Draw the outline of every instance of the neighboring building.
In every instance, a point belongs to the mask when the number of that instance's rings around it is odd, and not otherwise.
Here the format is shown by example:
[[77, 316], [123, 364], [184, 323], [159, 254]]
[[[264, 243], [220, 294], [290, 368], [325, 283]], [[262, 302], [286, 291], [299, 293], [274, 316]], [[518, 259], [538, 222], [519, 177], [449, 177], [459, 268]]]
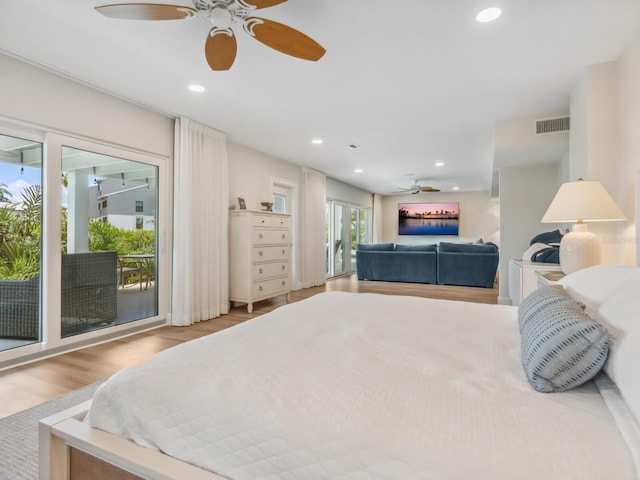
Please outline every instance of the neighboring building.
[[90, 201], [90, 217], [99, 218], [119, 228], [127, 230], [155, 230], [156, 206], [156, 189], [155, 184], [135, 181], [127, 181], [111, 178], [97, 179], [96, 185], [90, 187], [89, 197]]

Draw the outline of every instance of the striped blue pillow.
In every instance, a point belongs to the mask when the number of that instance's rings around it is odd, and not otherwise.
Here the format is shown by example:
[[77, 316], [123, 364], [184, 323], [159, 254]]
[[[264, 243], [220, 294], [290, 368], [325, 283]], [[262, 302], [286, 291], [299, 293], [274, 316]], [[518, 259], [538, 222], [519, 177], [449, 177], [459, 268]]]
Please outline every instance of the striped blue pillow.
[[535, 390], [542, 392], [559, 392], [574, 388], [589, 380], [600, 371], [606, 360], [608, 352], [608, 334], [606, 329], [594, 321], [582, 310], [581, 305], [566, 294], [561, 286], [556, 285], [535, 290], [519, 307], [519, 320], [521, 336], [522, 364], [528, 380]]

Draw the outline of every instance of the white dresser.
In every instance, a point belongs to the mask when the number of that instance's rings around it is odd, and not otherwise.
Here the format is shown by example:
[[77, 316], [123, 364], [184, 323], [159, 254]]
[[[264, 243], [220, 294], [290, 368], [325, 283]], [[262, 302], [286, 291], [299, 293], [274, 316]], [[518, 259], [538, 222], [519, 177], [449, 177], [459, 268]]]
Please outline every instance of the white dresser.
[[539, 284], [538, 281], [537, 271], [552, 272], [562, 272], [561, 268], [559, 264], [535, 262], [518, 260], [511, 260], [509, 266], [509, 295], [512, 305], [516, 306], [520, 304], [525, 297], [538, 288]]
[[281, 295], [286, 295], [289, 301], [290, 285], [290, 274], [291, 220], [290, 215], [270, 212], [242, 210], [230, 213], [229, 240], [230, 258], [230, 301], [246, 303], [248, 312], [252, 312], [254, 302]]

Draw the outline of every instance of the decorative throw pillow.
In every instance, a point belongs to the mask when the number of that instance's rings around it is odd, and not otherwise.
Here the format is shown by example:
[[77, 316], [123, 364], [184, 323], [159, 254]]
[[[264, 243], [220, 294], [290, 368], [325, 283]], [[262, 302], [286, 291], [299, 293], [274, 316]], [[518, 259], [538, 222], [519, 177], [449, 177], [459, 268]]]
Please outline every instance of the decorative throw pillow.
[[535, 290], [522, 300], [518, 308], [518, 319], [521, 334], [525, 324], [533, 319], [535, 322], [535, 317], [539, 314], [546, 308], [551, 305], [559, 303], [577, 303], [568, 294], [561, 285], [554, 284], [541, 287]]
[[557, 284], [536, 290], [524, 300], [519, 309], [519, 321], [521, 334], [522, 364], [528, 380], [534, 389], [540, 392], [557, 392], [569, 390], [578, 386], [589, 380], [599, 372], [607, 359], [608, 349], [608, 334], [606, 329], [592, 320], [583, 311], [579, 303], [573, 300], [565, 294]]

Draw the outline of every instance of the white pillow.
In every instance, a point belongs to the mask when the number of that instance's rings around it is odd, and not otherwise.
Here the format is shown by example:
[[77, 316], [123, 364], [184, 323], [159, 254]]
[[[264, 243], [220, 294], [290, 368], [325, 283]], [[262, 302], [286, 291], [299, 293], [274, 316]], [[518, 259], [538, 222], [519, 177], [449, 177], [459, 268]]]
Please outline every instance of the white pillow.
[[534, 243], [523, 253], [522, 258], [523, 261], [530, 261], [532, 260], [532, 256], [539, 251], [549, 247], [549, 245], [548, 244], [540, 243]]
[[640, 268], [625, 266], [611, 266], [599, 265], [574, 272], [564, 277], [558, 281], [574, 299], [584, 304], [586, 312], [592, 316], [596, 315], [599, 307], [608, 297], [622, 289], [626, 285], [636, 281], [640, 281]]
[[609, 355], [603, 369], [616, 384], [624, 397], [625, 401], [636, 417], [640, 422], [640, 279], [628, 283], [615, 292], [600, 305], [595, 320], [602, 324], [609, 332]]

